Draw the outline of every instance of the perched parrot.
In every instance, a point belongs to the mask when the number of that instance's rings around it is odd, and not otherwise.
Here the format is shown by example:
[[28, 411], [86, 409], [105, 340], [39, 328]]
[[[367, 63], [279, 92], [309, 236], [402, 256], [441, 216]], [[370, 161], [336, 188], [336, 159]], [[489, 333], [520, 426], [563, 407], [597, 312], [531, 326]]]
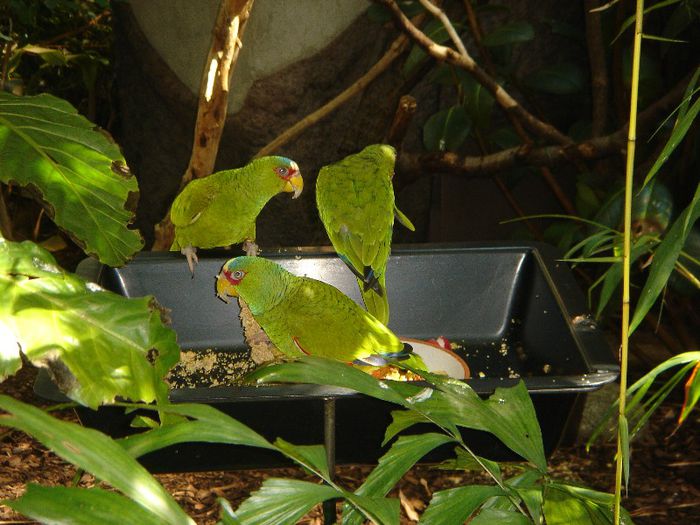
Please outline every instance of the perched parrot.
[[257, 252], [257, 247], [254, 243], [256, 235], [256, 218], [264, 206], [272, 197], [281, 192], [293, 192], [292, 198], [297, 198], [303, 190], [303, 180], [296, 163], [288, 158], [277, 156], [269, 156], [254, 160], [242, 168], [217, 172], [207, 177], [191, 181], [174, 200], [170, 212], [171, 221], [175, 227], [175, 237], [170, 250], [179, 250], [186, 256], [190, 271], [194, 274], [194, 266], [197, 262], [196, 249], [221, 247], [244, 242], [245, 253]]
[[227, 261], [218, 275], [216, 284], [217, 296], [226, 302], [228, 296], [238, 296], [248, 305], [254, 318], [281, 352], [292, 357], [304, 354], [331, 358], [361, 366], [380, 367], [395, 361], [400, 361], [424, 370], [425, 364], [409, 345], [404, 343], [384, 325], [337, 289], [329, 284], [311, 278], [295, 276], [274, 262], [260, 257], [240, 256]]
[[386, 269], [391, 243], [394, 217], [412, 231], [416, 230], [410, 220], [396, 208], [392, 182], [396, 153], [392, 146], [378, 144], [368, 146], [360, 152], [321, 169], [316, 182], [316, 197], [319, 214], [330, 239], [338, 255], [356, 276], [367, 310], [386, 325], [389, 319], [389, 308], [386, 290]]

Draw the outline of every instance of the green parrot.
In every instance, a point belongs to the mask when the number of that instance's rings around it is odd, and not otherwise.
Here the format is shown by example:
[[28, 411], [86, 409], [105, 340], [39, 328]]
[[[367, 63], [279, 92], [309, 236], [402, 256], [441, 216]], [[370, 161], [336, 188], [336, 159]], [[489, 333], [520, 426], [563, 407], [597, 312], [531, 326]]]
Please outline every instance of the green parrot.
[[295, 276], [274, 262], [260, 257], [240, 256], [227, 261], [218, 275], [216, 284], [217, 296], [226, 302], [229, 296], [240, 297], [248, 306], [254, 318], [279, 350], [290, 357], [306, 354], [335, 359], [360, 366], [381, 367], [397, 360], [424, 370], [425, 365], [420, 357], [383, 324], [336, 288], [326, 283], [311, 278]]
[[316, 182], [316, 197], [319, 214], [330, 239], [338, 255], [356, 276], [367, 310], [386, 325], [389, 319], [389, 307], [386, 289], [386, 268], [391, 244], [394, 216], [411, 231], [415, 231], [413, 224], [396, 206], [392, 183], [396, 153], [393, 147], [381, 144], [367, 146], [360, 152], [321, 169]]
[[196, 247], [207, 248], [221, 247], [243, 242], [247, 254], [257, 253], [257, 247], [254, 243], [256, 235], [256, 218], [267, 202], [280, 192], [293, 192], [292, 198], [297, 198], [303, 190], [303, 180], [296, 163], [288, 158], [277, 156], [269, 156], [254, 160], [242, 168], [220, 171], [209, 176], [191, 181], [174, 200], [170, 212], [170, 217], [175, 229], [175, 236], [170, 251], [180, 250], [186, 257], [189, 269], [194, 276], [194, 266], [197, 262]]

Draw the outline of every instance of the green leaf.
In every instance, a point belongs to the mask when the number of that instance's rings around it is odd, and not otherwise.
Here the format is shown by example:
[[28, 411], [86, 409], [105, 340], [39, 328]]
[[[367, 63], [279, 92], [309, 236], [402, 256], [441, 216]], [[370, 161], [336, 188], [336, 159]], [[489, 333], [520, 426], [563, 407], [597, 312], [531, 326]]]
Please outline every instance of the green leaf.
[[696, 364], [685, 385], [685, 396], [680, 415], [678, 419], [678, 425], [682, 424], [697, 403], [700, 398], [700, 374], [698, 374], [698, 370], [700, 370], [700, 359]]
[[111, 401], [117, 396], [138, 401], [165, 400], [168, 388], [162, 379], [179, 358], [179, 349], [174, 332], [163, 324], [162, 312], [153, 297], [129, 299], [104, 290], [72, 274], [60, 272], [51, 255], [30, 242], [12, 243], [0, 238], [0, 332], [3, 336], [0, 348], [0, 380], [20, 367], [20, 351], [37, 366], [48, 366], [67, 395], [77, 402], [92, 407]]
[[170, 445], [189, 442], [204, 442], [251, 446], [273, 450], [279, 450], [262, 436], [245, 425], [211, 406], [198, 404], [179, 403], [165, 406], [136, 406], [141, 408], [160, 411], [185, 417], [193, 418], [197, 420], [181, 420], [174, 424], [159, 427], [120, 439], [119, 442], [129, 454], [135, 457], [158, 450]]
[[469, 521], [469, 525], [491, 525], [495, 524], [502, 525], [532, 525], [532, 521], [522, 513], [500, 509], [484, 508], [474, 518]]
[[661, 292], [666, 285], [678, 259], [680, 253], [688, 235], [700, 214], [700, 185], [698, 185], [692, 201], [676, 220], [668, 231], [655, 253], [648, 277], [642, 290], [631, 321], [629, 331], [630, 335], [642, 321], [655, 302]]
[[344, 496], [332, 487], [299, 480], [270, 478], [264, 481], [261, 488], [244, 501], [234, 514], [242, 525], [274, 525], [295, 524], [316, 505], [326, 500]]
[[524, 80], [525, 85], [532, 89], [546, 93], [561, 95], [569, 95], [579, 93], [583, 90], [586, 82], [584, 73], [580, 66], [571, 62], [562, 62], [562, 63], [546, 66], [528, 75]]
[[398, 498], [376, 498], [368, 496], [363, 496], [344, 491], [344, 496], [357, 509], [361, 509], [363, 513], [368, 518], [374, 523], [381, 524], [394, 524], [399, 523], [400, 513], [400, 503]]
[[133, 458], [123, 450], [119, 444], [105, 435], [93, 429], [84, 428], [77, 424], [56, 419], [37, 408], [23, 403], [5, 395], [0, 395], [0, 408], [9, 414], [1, 416], [2, 425], [20, 430], [32, 436], [63, 459], [81, 468], [120, 491], [143, 507], [170, 524], [192, 525], [194, 523], [177, 504], [170, 494]]
[[[663, 0], [658, 3], [651, 6], [645, 8], [643, 12], [643, 18], [646, 18], [647, 14], [657, 9], [665, 7], [669, 5], [675, 4], [680, 2], [682, 0]], [[614, 43], [629, 27], [635, 23], [636, 17], [634, 14], [625, 20], [617, 34], [613, 39], [611, 43]]]
[[139, 232], [126, 228], [133, 218], [138, 194], [137, 182], [128, 170], [118, 147], [75, 110], [69, 103], [47, 94], [30, 97], [19, 97], [0, 91], [0, 181], [11, 182], [29, 188], [43, 204], [50, 217], [90, 254], [95, 254], [105, 265], [120, 266], [144, 244]]
[[327, 461], [325, 448], [321, 445], [295, 445], [286, 441], [281, 438], [277, 438], [274, 443], [278, 449], [285, 455], [302, 466], [319, 473], [326, 480], [330, 479], [329, 469]]
[[462, 106], [453, 106], [447, 109], [442, 110], [432, 115], [425, 124], [423, 130], [423, 141], [425, 148], [429, 151], [456, 151], [464, 142], [470, 134], [472, 125], [471, 120], [465, 110]]
[[220, 519], [217, 523], [217, 525], [241, 525], [240, 520], [236, 516], [234, 511], [231, 506], [229, 502], [222, 498], [218, 498], [217, 502], [218, 501], [221, 507], [220, 510]]
[[535, 35], [532, 25], [525, 21], [514, 21], [499, 26], [493, 31], [485, 35], [482, 42], [486, 47], [493, 47], [520, 43], [529, 41], [533, 39]]
[[142, 506], [119, 494], [96, 488], [89, 489], [70, 487], [46, 487], [30, 483], [25, 493], [17, 500], [4, 500], [3, 504], [28, 517], [43, 523], [79, 525], [167, 525], [169, 522], [159, 517]]
[[[431, 433], [417, 435], [401, 436], [379, 460], [378, 464], [369, 475], [362, 485], [357, 489], [356, 494], [362, 496], [369, 496], [386, 495], [409, 469], [427, 453], [441, 445], [455, 441], [451, 437], [441, 434]], [[343, 515], [343, 525], [360, 525], [364, 519], [357, 511], [348, 509]]]
[[434, 493], [429, 505], [418, 522], [422, 525], [449, 525], [462, 524], [489, 498], [507, 495], [498, 486], [467, 485], [455, 488], [439, 491]]
[[[644, 187], [650, 182], [684, 138], [691, 127], [700, 110], [700, 96], [686, 111], [683, 107], [688, 108], [689, 102], [692, 97], [692, 91], [690, 94], [686, 89], [686, 95], [680, 107], [681, 111], [675, 124], [672, 132], [664, 147], [657, 157], [655, 162], [649, 170], [644, 181]], [[700, 67], [696, 71], [689, 87], [697, 82], [698, 76], [700, 73]]]
[[625, 490], [628, 490], [630, 467], [630, 441], [627, 418], [623, 413], [618, 418], [618, 428], [620, 443], [620, 452], [622, 455], [622, 462], [623, 474], [625, 486]]
[[502, 476], [500, 467], [498, 463], [473, 454], [461, 448], [455, 448], [456, 457], [453, 459], [446, 460], [439, 464], [437, 468], [448, 470], [480, 471], [485, 470], [489, 472], [493, 478], [502, 481]]
[[509, 448], [535, 465], [540, 471], [545, 472], [547, 467], [545, 458], [541, 432], [533, 405], [524, 382], [520, 381], [514, 386], [509, 388], [496, 388], [494, 393], [486, 400], [482, 400], [467, 383], [426, 373], [426, 380], [434, 384], [439, 391], [431, 397], [413, 403], [408, 407], [430, 414], [433, 407], [439, 406], [451, 414], [450, 420], [460, 426], [490, 432], [498, 438]]
[[[544, 497], [544, 514], [547, 525], [610, 525], [613, 521], [613, 513], [612, 509], [613, 499], [612, 495], [568, 484], [550, 483], [545, 486]], [[620, 524], [631, 525], [632, 521], [628, 513], [622, 508]]]
[[16, 53], [26, 53], [38, 56], [50, 66], [66, 66], [68, 63], [68, 57], [66, 51], [63, 49], [50, 48], [34, 45], [27, 45], [16, 50]]

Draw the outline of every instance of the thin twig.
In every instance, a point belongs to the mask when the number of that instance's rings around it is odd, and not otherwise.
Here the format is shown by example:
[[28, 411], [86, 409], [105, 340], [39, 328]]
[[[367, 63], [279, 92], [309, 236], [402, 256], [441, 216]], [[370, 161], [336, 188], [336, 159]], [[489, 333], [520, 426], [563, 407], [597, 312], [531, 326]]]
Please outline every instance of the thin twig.
[[79, 34], [98, 24], [102, 18], [112, 14], [110, 9], [106, 9], [83, 25], [77, 28], [70, 30], [39, 43], [37, 45], [41, 47], [47, 47], [57, 42], [59, 42], [68, 38]]
[[254, 158], [258, 158], [274, 152], [307, 129], [329, 115], [353, 97], [361, 92], [378, 76], [388, 69], [395, 59], [399, 57], [408, 46], [409, 40], [406, 36], [401, 35], [391, 44], [388, 50], [366, 73], [350, 86], [334, 98], [312, 113], [308, 115], [286, 130], [262, 148], [255, 154]]
[[496, 101], [503, 109], [516, 115], [531, 129], [540, 136], [563, 145], [571, 144], [572, 140], [550, 124], [539, 119], [523, 108], [495, 79], [479, 66], [469, 54], [463, 55], [448, 47], [436, 43], [407, 18], [401, 10], [395, 0], [374, 0], [389, 8], [401, 30], [410, 36], [411, 40], [421, 46], [428, 55], [441, 62], [445, 62], [463, 69], [468, 72], [491, 93]]

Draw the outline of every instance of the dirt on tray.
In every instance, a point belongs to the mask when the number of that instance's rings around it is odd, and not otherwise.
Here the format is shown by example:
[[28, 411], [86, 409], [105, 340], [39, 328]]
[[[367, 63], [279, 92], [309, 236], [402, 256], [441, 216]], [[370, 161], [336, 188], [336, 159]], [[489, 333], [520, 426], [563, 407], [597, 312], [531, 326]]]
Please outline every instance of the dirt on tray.
[[[679, 409], [678, 404], [669, 402], [661, 406], [650, 422], [648, 430], [633, 444], [631, 464], [632, 476], [628, 494], [623, 503], [638, 525], [669, 523], [700, 523], [700, 411], [695, 410], [683, 426], [671, 436]], [[230, 501], [234, 508], [268, 477], [285, 477], [314, 480], [301, 469], [291, 468], [167, 474], [157, 474], [158, 479], [199, 525], [215, 524], [219, 512], [217, 498], [222, 497]], [[46, 485], [69, 485], [75, 480], [76, 469], [21, 432], [0, 428], [0, 499], [12, 499], [21, 495], [27, 482]], [[561, 446], [549, 461], [552, 477], [580, 482], [600, 491], [612, 491], [614, 471], [614, 448], [612, 444], [598, 444], [587, 453], [582, 445]], [[402, 505], [401, 524], [415, 523], [415, 517], [421, 513], [435, 491], [470, 483], [488, 483], [485, 475], [439, 470], [430, 465], [419, 465], [409, 471], [391, 494], [400, 498]], [[34, 369], [26, 367], [15, 376], [0, 384], [0, 392], [39, 406], [43, 403], [33, 394]], [[364, 465], [342, 465], [337, 468], [337, 478], [340, 484], [350, 489], [359, 486], [373, 467]], [[12, 511], [9, 507], [0, 505], [0, 523], [34, 523]], [[318, 507], [299, 523], [322, 524], [322, 511]], [[79, 482], [80, 486], [91, 486], [96, 483], [92, 476], [83, 473]], [[72, 411], [63, 411], [59, 417], [75, 422], [76, 418]]]

